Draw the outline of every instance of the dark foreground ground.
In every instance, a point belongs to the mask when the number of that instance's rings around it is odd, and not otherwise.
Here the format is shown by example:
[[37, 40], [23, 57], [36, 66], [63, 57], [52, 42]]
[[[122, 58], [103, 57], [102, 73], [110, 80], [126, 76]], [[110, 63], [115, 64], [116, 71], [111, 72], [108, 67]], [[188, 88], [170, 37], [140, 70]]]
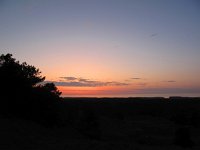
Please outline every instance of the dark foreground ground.
[[13, 118], [7, 118], [0, 116], [0, 150], [20, 150], [24, 149], [29, 150], [98, 150], [162, 150], [170, 150], [189, 149], [200, 150], [200, 98], [181, 98], [177, 97], [167, 99], [163, 98], [65, 98], [63, 103], [62, 103], [60, 115], [62, 119], [63, 125], [55, 127], [45, 127], [39, 124], [25, 120]]

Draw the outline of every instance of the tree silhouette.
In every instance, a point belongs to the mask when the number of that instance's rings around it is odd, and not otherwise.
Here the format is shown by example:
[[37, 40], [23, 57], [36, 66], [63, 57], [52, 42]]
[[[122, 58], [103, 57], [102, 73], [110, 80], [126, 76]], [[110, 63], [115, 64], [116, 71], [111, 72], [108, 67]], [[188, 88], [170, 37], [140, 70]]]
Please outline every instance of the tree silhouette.
[[0, 63], [1, 79], [6, 79], [10, 81], [13, 81], [14, 83], [18, 83], [18, 87], [20, 85], [26, 87], [32, 87], [36, 85], [38, 83], [44, 81], [45, 77], [40, 76], [40, 74], [41, 72], [33, 66], [29, 65], [28, 66], [26, 62], [24, 62], [21, 64], [13, 58], [11, 54], [7, 54], [5, 55], [1, 55], [0, 58]]
[[60, 96], [61, 92], [57, 90], [56, 86], [52, 83], [47, 83], [42, 87], [47, 91], [49, 91], [56, 96]]
[[2, 54], [0, 57], [0, 92], [1, 92], [0, 96], [1, 100], [0, 109], [0, 113], [6, 116], [16, 117], [20, 117], [37, 121], [48, 124], [50, 120], [55, 122], [57, 117], [57, 106], [59, 102], [61, 93], [56, 87], [53, 83], [49, 83], [43, 84], [41, 83], [46, 79], [41, 74], [40, 70], [31, 65], [29, 65], [25, 62], [21, 63], [11, 56], [13, 54], [5, 54], [7, 55]]

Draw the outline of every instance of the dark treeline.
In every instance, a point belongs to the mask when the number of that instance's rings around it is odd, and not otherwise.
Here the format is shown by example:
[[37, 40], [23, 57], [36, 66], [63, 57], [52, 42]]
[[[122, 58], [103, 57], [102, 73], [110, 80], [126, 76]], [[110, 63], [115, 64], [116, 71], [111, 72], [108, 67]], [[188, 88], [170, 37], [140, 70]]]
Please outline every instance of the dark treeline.
[[60, 93], [53, 83], [41, 84], [45, 79], [45, 77], [41, 76], [41, 72], [38, 69], [31, 65], [29, 65], [25, 62], [21, 63], [13, 58], [11, 54], [0, 55], [0, 84], [1, 82], [0, 89], [0, 111], [1, 115], [8, 117], [17, 117], [32, 120], [44, 124], [48, 125], [52, 125], [56, 123], [59, 117], [57, 111], [58, 113], [58, 105], [60, 98], [61, 91]]
[[[80, 111], [85, 112], [89, 110], [94, 112], [98, 116], [104, 116], [112, 118], [133, 118], [136, 116], [145, 116], [160, 117], [168, 119], [178, 124], [198, 126], [200, 127], [200, 98], [191, 98], [183, 97], [175, 98], [177, 97], [165, 98], [160, 97], [144, 98], [136, 98], [64, 98], [63, 105], [66, 114], [66, 116], [70, 114], [75, 115]], [[75, 117], [70, 117], [73, 118]]]
[[[139, 143], [143, 145], [165, 145], [165, 146], [169, 144], [167, 137], [169, 136], [171, 139], [171, 143], [185, 148], [195, 146], [195, 142], [191, 139], [195, 137], [197, 141], [200, 137], [199, 138], [200, 118], [200, 98], [173, 97], [171, 98], [159, 98], [153, 97], [155, 98], [64, 98], [63, 105], [64, 109], [63, 114], [67, 122], [71, 124], [78, 130], [82, 133], [96, 139], [104, 139], [108, 138], [110, 140], [115, 139], [115, 136], [107, 137], [107, 133], [102, 134], [103, 130], [104, 131], [110, 132], [105, 129], [102, 129], [102, 124], [106, 124], [105, 126], [109, 125], [109, 122], [112, 126], [108, 129], [114, 132], [122, 132], [121, 136], [124, 136], [123, 131], [111, 129], [116, 126], [121, 123], [125, 125], [125, 131], [131, 134], [124, 140], [129, 140], [132, 138]], [[160, 141], [157, 139], [162, 139], [166, 138], [166, 140]], [[195, 129], [195, 133], [190, 132]], [[168, 127], [171, 123], [172, 127]], [[131, 125], [133, 127], [128, 127]], [[158, 140], [160, 142], [155, 142]], [[165, 122], [165, 125], [162, 123]]]

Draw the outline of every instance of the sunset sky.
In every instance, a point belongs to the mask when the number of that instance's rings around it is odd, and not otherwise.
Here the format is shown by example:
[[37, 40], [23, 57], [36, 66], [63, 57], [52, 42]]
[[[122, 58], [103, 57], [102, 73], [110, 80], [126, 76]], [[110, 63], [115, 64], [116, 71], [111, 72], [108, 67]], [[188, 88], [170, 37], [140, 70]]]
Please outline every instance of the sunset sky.
[[116, 97], [121, 96], [200, 96], [200, 0], [0, 0], [0, 54], [12, 53], [14, 58], [21, 62], [25, 61], [29, 64], [34, 65], [42, 71], [42, 75], [46, 76], [46, 82], [54, 82], [59, 89], [63, 92], [63, 96], [112, 96]]

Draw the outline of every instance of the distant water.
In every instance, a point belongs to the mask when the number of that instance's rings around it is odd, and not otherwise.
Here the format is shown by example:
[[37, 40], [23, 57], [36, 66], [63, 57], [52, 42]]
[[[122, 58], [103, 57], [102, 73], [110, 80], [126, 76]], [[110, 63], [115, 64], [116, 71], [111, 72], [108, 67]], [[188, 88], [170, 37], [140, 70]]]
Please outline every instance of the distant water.
[[114, 95], [60, 95], [63, 97], [163, 97], [167, 98], [173, 96], [189, 97], [200, 97], [200, 93], [181, 93], [173, 94], [175, 93], [171, 94], [170, 93], [168, 94], [134, 94], [124, 95], [126, 94], [122, 95], [123, 94], [119, 95], [118, 94]]

